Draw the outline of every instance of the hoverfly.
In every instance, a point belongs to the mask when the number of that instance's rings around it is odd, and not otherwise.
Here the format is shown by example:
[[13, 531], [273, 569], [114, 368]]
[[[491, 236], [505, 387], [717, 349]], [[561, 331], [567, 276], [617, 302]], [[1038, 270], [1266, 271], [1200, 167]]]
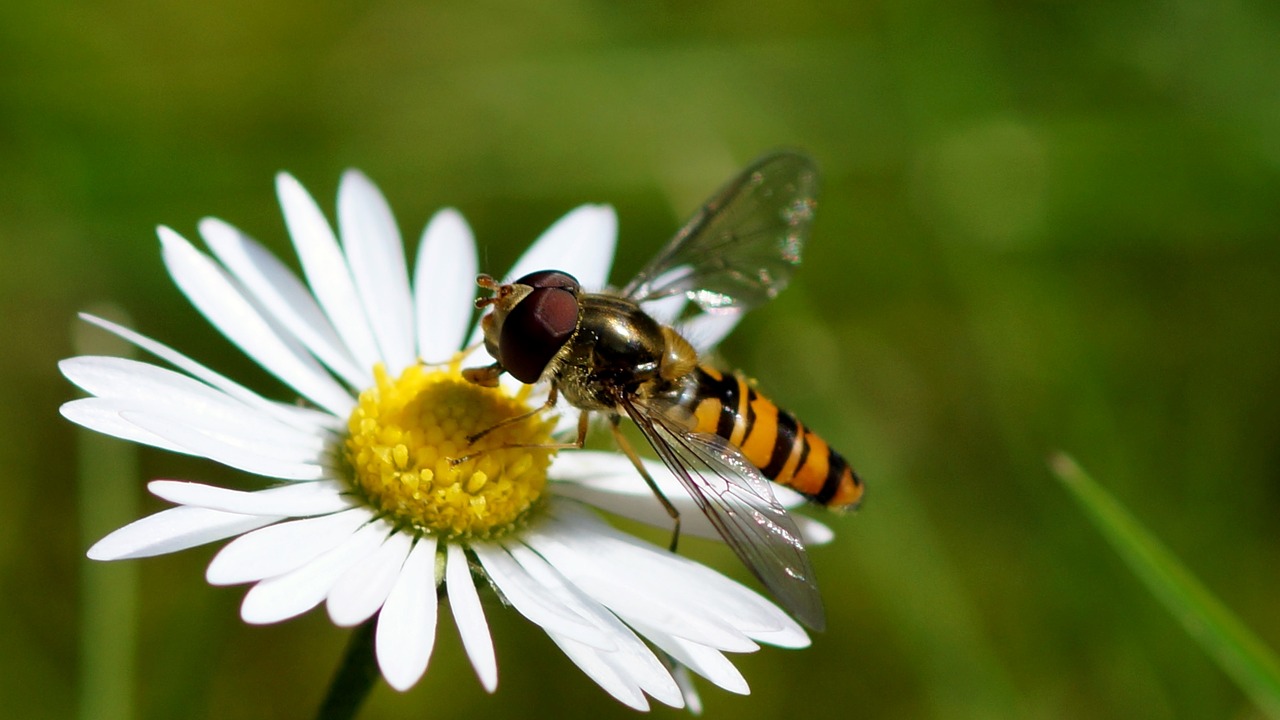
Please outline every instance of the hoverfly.
[[693, 347], [675, 328], [659, 323], [640, 306], [649, 301], [683, 295], [696, 311], [712, 314], [741, 313], [774, 297], [786, 286], [797, 264], [815, 212], [818, 174], [810, 158], [784, 152], [759, 159], [710, 198], [650, 263], [619, 292], [588, 293], [570, 275], [554, 270], [536, 271], [505, 285], [484, 274], [476, 282], [494, 294], [476, 301], [477, 308], [493, 308], [482, 320], [484, 342], [495, 364], [465, 371], [472, 382], [493, 386], [504, 371], [523, 383], [550, 382], [548, 401], [529, 416], [554, 405], [560, 395], [580, 412], [577, 441], [563, 446], [582, 448], [592, 411], [608, 416], [616, 439], [674, 520], [672, 550], [679, 535], [679, 514], [654, 483], [619, 427], [621, 417], [630, 418], [740, 559], [796, 618], [815, 629], [824, 627], [824, 613], [809, 559], [795, 523], [774, 496], [768, 479], [790, 487], [820, 505], [852, 509], [861, 499], [863, 484], [845, 460], [798, 420], [759, 393], [747, 378], [701, 365]]

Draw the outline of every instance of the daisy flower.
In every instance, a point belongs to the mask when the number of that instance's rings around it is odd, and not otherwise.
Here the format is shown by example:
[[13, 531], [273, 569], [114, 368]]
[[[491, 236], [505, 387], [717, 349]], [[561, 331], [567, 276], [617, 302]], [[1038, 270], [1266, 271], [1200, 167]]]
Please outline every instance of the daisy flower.
[[[398, 227], [383, 196], [365, 176], [352, 170], [339, 185], [337, 234], [311, 196], [288, 174], [277, 177], [277, 192], [305, 280], [256, 242], [225, 222], [207, 218], [198, 225], [210, 256], [167, 227], [158, 228], [165, 265], [182, 293], [227, 339], [303, 399], [303, 403], [270, 400], [159, 342], [97, 317], [84, 317], [162, 360], [165, 366], [115, 357], [77, 356], [59, 364], [64, 375], [90, 396], [63, 404], [62, 414], [75, 423], [123, 439], [208, 459], [266, 479], [261, 490], [245, 491], [176, 480], [153, 480], [148, 489], [175, 506], [120, 528], [89, 548], [90, 559], [115, 560], [159, 555], [233, 537], [208, 565], [207, 580], [214, 585], [250, 584], [240, 611], [248, 623], [274, 623], [324, 605], [334, 624], [355, 627], [376, 616], [375, 657], [384, 679], [398, 691], [414, 686], [428, 666], [443, 598], [480, 682], [491, 693], [497, 685], [497, 662], [480, 594], [491, 587], [503, 602], [537, 625], [595, 682], [628, 707], [648, 709], [648, 696], [671, 706], [698, 708], [685, 668], [732, 692], [747, 693], [748, 686], [724, 653], [754, 651], [760, 642], [792, 649], [808, 645], [807, 635], [788, 615], [762, 596], [708, 568], [612, 528], [599, 509], [669, 528], [669, 519], [623, 455], [512, 446], [545, 445], [575, 422], [554, 412], [505, 426], [472, 444], [466, 438], [543, 402], [547, 389], [506, 379], [495, 389], [463, 381], [461, 368], [490, 363], [482, 348], [463, 352], [480, 337], [472, 326], [476, 248], [470, 229], [457, 211], [441, 210], [427, 224], [410, 279]], [[607, 205], [576, 208], [548, 229], [506, 275], [511, 279], [550, 266], [572, 273], [587, 288], [604, 288], [615, 245], [616, 217]], [[717, 536], [666, 469], [655, 463], [648, 469], [683, 512], [686, 533]], [[721, 318], [690, 328], [691, 340], [705, 350], [733, 326]], [[826, 526], [798, 517], [810, 543], [830, 539]], [[677, 317], [678, 301], [651, 308], [665, 322]], [[798, 504], [799, 496], [778, 489], [783, 503]]]

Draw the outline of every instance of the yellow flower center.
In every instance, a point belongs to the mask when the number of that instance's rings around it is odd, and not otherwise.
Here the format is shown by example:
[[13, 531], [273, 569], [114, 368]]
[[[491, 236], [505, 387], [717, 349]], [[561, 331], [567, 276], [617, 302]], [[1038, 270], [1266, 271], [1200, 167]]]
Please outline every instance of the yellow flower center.
[[[346, 458], [353, 471], [355, 491], [396, 524], [447, 537], [495, 538], [517, 527], [533, 509], [546, 484], [546, 471], [554, 451], [520, 446], [549, 444], [555, 419], [540, 415], [496, 427], [500, 421], [528, 412], [528, 387], [514, 397], [499, 388], [483, 388], [462, 379], [457, 358], [446, 368], [413, 364], [397, 379], [391, 379], [381, 365], [374, 368], [375, 384], [363, 392], [349, 419]], [[473, 443], [468, 437], [491, 430]]]

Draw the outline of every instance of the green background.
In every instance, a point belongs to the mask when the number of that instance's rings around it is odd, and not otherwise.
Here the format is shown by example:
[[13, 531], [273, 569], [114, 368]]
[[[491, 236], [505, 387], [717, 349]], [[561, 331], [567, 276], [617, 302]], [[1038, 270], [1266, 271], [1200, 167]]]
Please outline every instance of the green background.
[[[205, 214], [232, 221], [293, 262], [273, 194], [273, 173], [293, 171], [329, 212], [340, 171], [360, 166], [387, 194], [411, 246], [435, 208], [458, 206], [476, 229], [484, 269], [498, 273], [548, 224], [579, 202], [610, 202], [619, 209], [621, 242], [613, 280], [625, 281], [705, 196], [758, 153], [778, 146], [804, 147], [824, 168], [825, 190], [804, 266], [786, 294], [751, 316], [723, 347], [723, 356], [844, 451], [869, 483], [863, 511], [832, 520], [838, 542], [813, 551], [831, 625], [807, 651], [767, 649], [738, 661], [754, 692], [742, 699], [701, 683], [708, 717], [1015, 718], [1253, 718], [1248, 701], [1129, 573], [1044, 465], [1050, 450], [1067, 449], [1178, 554], [1271, 647], [1280, 643], [1280, 8], [1268, 2], [759, 2], [324, 3], [243, 1], [234, 3], [12, 2], [0, 6], [0, 400], [0, 702], [9, 718], [75, 716], [82, 613], [99, 611], [124, 628], [132, 621], [81, 590], [86, 572], [140, 581], [135, 707], [139, 718], [307, 717], [318, 703], [347, 636], [318, 611], [278, 626], [248, 627], [236, 617], [242, 589], [206, 587], [202, 572], [214, 548], [91, 569], [83, 551], [102, 531], [78, 531], [75, 433], [56, 408], [75, 395], [54, 364], [70, 354], [74, 312], [109, 300], [131, 315], [134, 326], [276, 397], [287, 396], [196, 316], [164, 275], [153, 227], [164, 222], [190, 237]], [[631, 717], [515, 612], [491, 610], [501, 675], [496, 696], [480, 690], [447, 621], [426, 679], [405, 695], [378, 687], [362, 717]], [[173, 476], [254, 488], [256, 481], [195, 460], [144, 450], [122, 493], [146, 512], [162, 506], [143, 492], [144, 479]], [[728, 552], [690, 543], [696, 556], [745, 578]], [[91, 487], [120, 467], [99, 453], [86, 459]], [[131, 650], [110, 655], [125, 669]]]

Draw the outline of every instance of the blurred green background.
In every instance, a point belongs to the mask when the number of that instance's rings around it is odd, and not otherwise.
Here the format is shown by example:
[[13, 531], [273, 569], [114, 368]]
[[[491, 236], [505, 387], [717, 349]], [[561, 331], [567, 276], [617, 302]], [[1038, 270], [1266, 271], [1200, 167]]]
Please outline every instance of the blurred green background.
[[[280, 398], [285, 394], [203, 323], [165, 277], [153, 228], [163, 222], [192, 237], [197, 219], [214, 214], [243, 228], [293, 262], [273, 194], [273, 173], [291, 170], [329, 210], [341, 170], [362, 167], [388, 195], [411, 246], [435, 208], [458, 206], [476, 229], [485, 270], [499, 272], [552, 220], [582, 201], [614, 203], [622, 240], [614, 280], [626, 280], [707, 194], [758, 153], [781, 145], [807, 149], [824, 168], [825, 192], [805, 265], [790, 289], [728, 339], [722, 354], [849, 455], [870, 485], [863, 511], [833, 520], [839, 541], [813, 552], [831, 622], [807, 651], [767, 649], [738, 661], [754, 692], [746, 699], [701, 684], [709, 718], [1255, 718], [1247, 700], [1136, 581], [1044, 466], [1051, 449], [1071, 451], [1272, 647], [1280, 646], [1280, 8], [1269, 2], [835, 2], [322, 2], [227, 2], [9, 2], [0, 7], [0, 454], [6, 473], [0, 523], [0, 703], [7, 717], [70, 718], [77, 708], [80, 613], [104, 607], [80, 590], [90, 542], [77, 528], [75, 432], [55, 411], [74, 392], [54, 364], [70, 354], [74, 312], [110, 300], [132, 315], [134, 326]], [[208, 588], [202, 578], [212, 548], [104, 568], [115, 577], [140, 574], [136, 704], [140, 718], [309, 717], [347, 638], [319, 611], [278, 626], [248, 627], [236, 617], [242, 588]], [[630, 717], [514, 612], [491, 612], [502, 680], [495, 697], [480, 690], [447, 621], [426, 679], [406, 695], [378, 687], [363, 718], [491, 716]], [[253, 488], [256, 481], [199, 461], [144, 450], [132, 487], [143, 512], [162, 506], [144, 495], [144, 479], [175, 476]], [[699, 556], [745, 578], [729, 554], [690, 545]], [[113, 469], [88, 457], [89, 481]]]

